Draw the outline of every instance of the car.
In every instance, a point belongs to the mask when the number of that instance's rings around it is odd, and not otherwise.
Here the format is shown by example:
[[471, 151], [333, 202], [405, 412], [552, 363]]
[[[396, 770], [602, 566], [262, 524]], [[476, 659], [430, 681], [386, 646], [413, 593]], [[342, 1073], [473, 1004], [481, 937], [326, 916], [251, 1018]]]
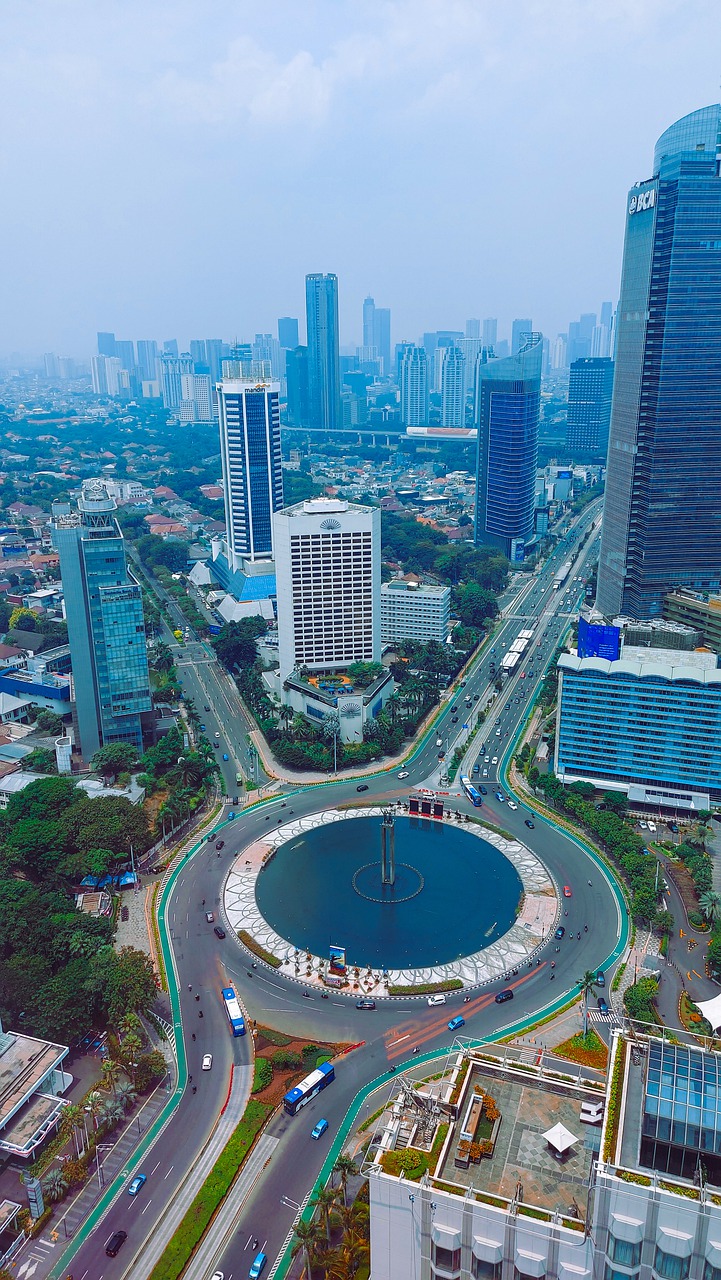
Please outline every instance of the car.
[[[233, 820], [236, 816], [235, 812], [231, 810], [228, 814], [227, 816], [227, 820], [229, 821]], [[234, 799], [234, 803], [238, 803], [237, 799], [238, 798]]]
[[224, 1280], [224, 1272], [220, 1271], [216, 1271], [211, 1278], [211, 1280]]
[[482, 775], [484, 778], [488, 778], [489, 774], [489, 770], [486, 766], [482, 771]]
[[524, 670], [520, 672], [520, 678], [525, 680], [526, 674], [525, 670]]
[[484, 761], [486, 764], [490, 763], [490, 755], [486, 755], [485, 754]]
[[249, 1273], [249, 1280], [258, 1280], [262, 1273], [267, 1263], [267, 1255], [261, 1251], [256, 1256], [251, 1266]]
[[672, 833], [679, 833], [679, 828], [677, 824], [672, 822], [668, 824], [669, 828]]
[[595, 981], [597, 986], [601, 987], [605, 987], [605, 975], [604, 971], [599, 969], [597, 972]]
[[430, 1006], [444, 1005], [446, 1002], [446, 995], [443, 993], [436, 993], [427, 997], [427, 1004]]
[[655, 832], [656, 832], [657, 828], [657, 824], [654, 822], [650, 821], [649, 820], [647, 825], [649, 830]]
[[498, 756], [494, 755], [491, 760], [491, 764], [495, 766], [498, 762]]
[[460, 686], [461, 687], [465, 687], [467, 682], [465, 681], [467, 680], [462, 680], [459, 682]]
[[135, 1197], [147, 1180], [147, 1176], [143, 1174], [139, 1174], [133, 1179], [128, 1188], [128, 1196]]
[[202, 1061], [202, 1065], [201, 1069], [204, 1071], [208, 1071], [212, 1069], [213, 1057], [212, 1053], [206, 1053], [203, 1057]]
[[499, 738], [503, 735], [501, 729], [497, 729], [495, 735], [495, 736]]
[[648, 829], [648, 823], [645, 821], [640, 821], [638, 825], [639, 825], [639, 828], [644, 830]]
[[360, 998], [356, 1003], [356, 1009], [373, 1010], [376, 1008], [376, 1001], [370, 998]]
[[571, 889], [569, 885], [563, 885], [563, 894], [564, 898], [572, 898], [572, 893]]
[[473, 698], [474, 702], [479, 700], [480, 696], [480, 694], [476, 693]]
[[454, 724], [458, 723], [459, 717], [455, 715], [451, 717], [451, 723]]
[[318, 1140], [326, 1132], [329, 1126], [328, 1120], [324, 1118], [321, 1118], [314, 1127], [311, 1133], [311, 1139]]
[[454, 1031], [465, 1025], [465, 1018], [459, 1014], [447, 1023], [449, 1031]]
[[495, 794], [496, 799], [501, 803], [505, 803], [505, 795], [501, 791], [497, 791]]
[[227, 753], [223, 753], [222, 757], [223, 761], [227, 762], [229, 760], [229, 756]]
[[509, 988], [497, 993], [495, 997], [495, 1002], [499, 1004], [506, 1002], [514, 998], [514, 994], [513, 990]]
[[224, 843], [225, 843], [223, 839], [217, 840], [215, 846], [216, 850], [220, 850], [224, 847]]
[[220, 732], [215, 732], [214, 736], [216, 740], [219, 739], [220, 739]]
[[607, 1003], [603, 997], [598, 997], [597, 1001], [597, 1005], [599, 1013], [604, 1015], [608, 1014], [609, 1010]]
[[456, 712], [457, 708], [455, 704], [450, 707], [450, 711], [452, 714]]
[[200, 731], [205, 732], [206, 728], [205, 724], [201, 723], [199, 727], [200, 729]]
[[514, 811], [518, 809], [518, 804], [514, 801], [508, 799], [508, 808]]
[[535, 823], [530, 819], [525, 819], [525, 824], [528, 828], [533, 829], [535, 828]]
[[409, 775], [409, 771], [405, 770], [400, 770], [397, 775], [398, 779], [406, 779]]
[[217, 741], [213, 741], [212, 745], [213, 749], [218, 750], [221, 744]]
[[367, 784], [361, 784], [356, 787], [356, 791], [359, 792], [364, 792], [368, 790], [369, 789]]
[[487, 788], [481, 784], [479, 788], [482, 795], [487, 795]]
[[205, 916], [206, 922], [213, 924], [215, 920], [214, 912], [210, 911], [206, 911]]
[[208, 705], [204, 705], [204, 710], [205, 712], [209, 712], [211, 709], [212, 708]]
[[127, 1232], [122, 1230], [118, 1230], [111, 1235], [106, 1244], [105, 1249], [106, 1256], [111, 1257], [115, 1257], [119, 1251], [127, 1237]]
[[121, 908], [121, 920], [126, 922], [129, 918], [129, 909], [127, 905], [123, 905]]
[[445, 751], [440, 751], [438, 754], [438, 760], [442, 762], [445, 758]]
[[220, 926], [216, 925], [214, 929], [215, 934], [220, 940], [225, 939], [226, 933], [224, 929]]
[[480, 768], [479, 764], [477, 762], [473, 767], [473, 776], [477, 776], [479, 774]]
[[559, 926], [556, 930], [554, 935], [556, 939], [561, 940], [565, 935], [566, 930], [564, 926]]

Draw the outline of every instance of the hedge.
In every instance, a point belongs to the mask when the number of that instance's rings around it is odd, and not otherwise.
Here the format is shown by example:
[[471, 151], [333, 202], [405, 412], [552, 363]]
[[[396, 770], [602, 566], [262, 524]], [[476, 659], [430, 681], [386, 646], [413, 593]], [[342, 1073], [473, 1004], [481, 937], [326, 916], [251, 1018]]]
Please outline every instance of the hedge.
[[226, 1196], [266, 1120], [273, 1110], [271, 1106], [251, 1100], [233, 1134], [152, 1271], [148, 1280], [176, 1280], [180, 1277], [218, 1208]]
[[266, 1088], [271, 1084], [273, 1076], [273, 1068], [272, 1063], [265, 1058], [261, 1057], [256, 1057], [254, 1067], [254, 1079], [252, 1089], [253, 1094], [259, 1092]]
[[281, 967], [283, 961], [265, 949], [254, 939], [252, 935], [245, 930], [241, 930], [238, 934], [239, 939], [248, 950], [273, 968], [277, 969]]
[[420, 995], [431, 994], [463, 989], [464, 983], [459, 979], [450, 979], [438, 982], [413, 985], [392, 985], [388, 987], [388, 995]]

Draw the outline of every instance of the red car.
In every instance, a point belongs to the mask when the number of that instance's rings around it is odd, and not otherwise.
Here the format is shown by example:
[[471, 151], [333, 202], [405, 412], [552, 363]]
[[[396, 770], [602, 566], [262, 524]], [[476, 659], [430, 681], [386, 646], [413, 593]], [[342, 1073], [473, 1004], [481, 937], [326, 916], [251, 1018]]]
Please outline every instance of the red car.
[[572, 892], [570, 886], [564, 884], [563, 889], [563, 896], [566, 898], [572, 898]]

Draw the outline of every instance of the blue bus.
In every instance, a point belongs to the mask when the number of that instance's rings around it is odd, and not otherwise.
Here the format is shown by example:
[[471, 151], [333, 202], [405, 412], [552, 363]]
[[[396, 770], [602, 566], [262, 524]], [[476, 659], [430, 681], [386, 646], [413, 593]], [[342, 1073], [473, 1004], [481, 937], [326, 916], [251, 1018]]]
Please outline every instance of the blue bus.
[[222, 997], [224, 1004], [227, 1017], [234, 1037], [243, 1036], [246, 1032], [245, 1024], [236, 994], [232, 988], [222, 989]]
[[463, 791], [476, 808], [482, 805], [482, 798], [481, 794], [471, 782], [470, 778], [466, 775], [460, 775], [460, 783]]
[[283, 1100], [284, 1110], [292, 1116], [334, 1080], [334, 1069], [332, 1063], [323, 1063], [300, 1082], [297, 1086], [286, 1093]]

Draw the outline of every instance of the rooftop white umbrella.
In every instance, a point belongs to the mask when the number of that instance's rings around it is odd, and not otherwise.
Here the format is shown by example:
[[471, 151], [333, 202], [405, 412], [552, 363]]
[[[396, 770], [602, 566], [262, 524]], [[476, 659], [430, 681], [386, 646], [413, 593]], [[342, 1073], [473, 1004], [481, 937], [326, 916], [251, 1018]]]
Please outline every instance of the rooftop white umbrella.
[[542, 1135], [558, 1155], [562, 1155], [580, 1140], [564, 1127], [560, 1122]]
[[702, 1016], [709, 1022], [713, 1030], [717, 1030], [721, 1025], [721, 993], [708, 1001], [696, 1002], [697, 1006], [701, 1012]]

